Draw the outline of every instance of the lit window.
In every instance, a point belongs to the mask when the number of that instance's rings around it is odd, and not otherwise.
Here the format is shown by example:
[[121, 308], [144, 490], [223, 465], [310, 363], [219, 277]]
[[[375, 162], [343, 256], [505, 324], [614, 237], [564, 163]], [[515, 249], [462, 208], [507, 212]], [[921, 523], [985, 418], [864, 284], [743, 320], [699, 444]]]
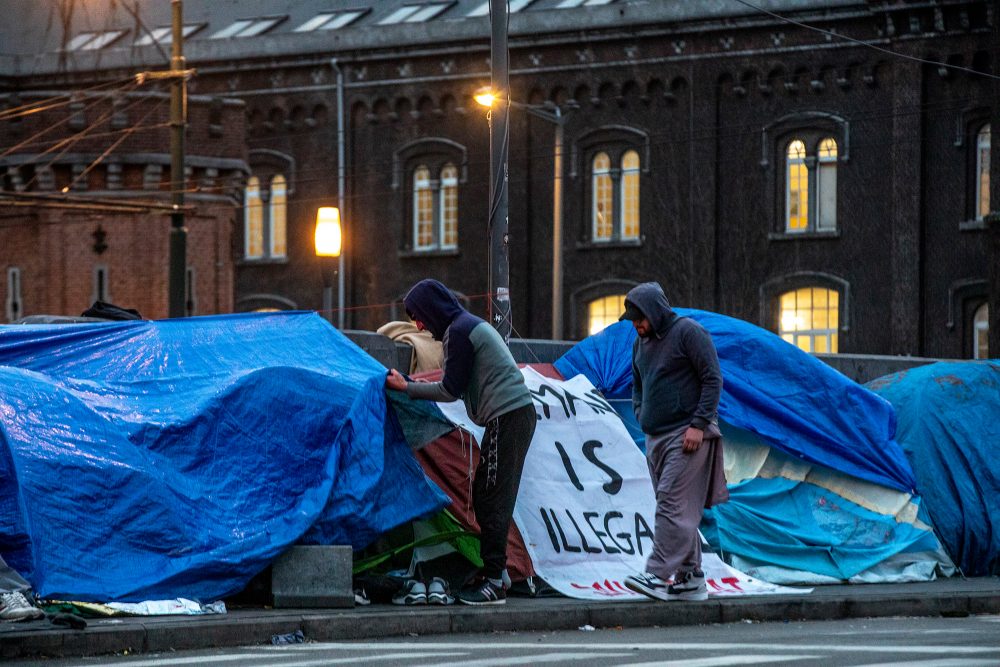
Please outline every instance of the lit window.
[[786, 203], [787, 207], [786, 226], [787, 231], [805, 231], [808, 226], [808, 171], [805, 164], [805, 144], [799, 140], [794, 140], [789, 145], [787, 151], [787, 182]]
[[818, 353], [838, 353], [839, 295], [838, 291], [817, 287], [806, 287], [784, 293], [780, 297], [779, 335], [786, 341], [807, 352]]
[[454, 165], [448, 164], [441, 170], [441, 188], [440, 192], [442, 217], [441, 226], [441, 247], [451, 249], [457, 247], [458, 205], [458, 170]]
[[7, 271], [7, 288], [6, 311], [7, 321], [13, 322], [23, 316], [23, 303], [21, 293], [21, 278], [20, 269], [16, 267], [9, 267]]
[[[135, 42], [135, 46], [144, 46], [156, 43], [163, 45], [172, 44], [172, 28], [168, 26], [166, 27], [158, 27], [148, 32], [144, 32]], [[183, 36], [186, 38], [194, 33], [204, 26], [203, 22], [198, 24], [187, 24], [183, 26]]]
[[975, 359], [989, 359], [989, 347], [988, 343], [989, 335], [989, 316], [988, 303], [984, 303], [976, 309], [973, 319], [973, 351]]
[[308, 32], [320, 30], [333, 30], [345, 27], [367, 12], [367, 10], [349, 10], [351, 11], [331, 12], [325, 12], [318, 15], [295, 29], [294, 32]]
[[73, 38], [66, 46], [66, 51], [85, 50], [95, 50], [100, 49], [110, 44], [125, 34], [126, 30], [113, 30], [101, 32], [88, 32], [82, 33]]
[[625, 294], [620, 294], [602, 297], [589, 302], [587, 309], [588, 315], [588, 335], [596, 334], [617, 321], [624, 309]]
[[245, 258], [250, 259], [263, 257], [263, 220], [264, 214], [258, 177], [253, 176], [248, 179], [245, 191], [244, 203], [245, 231]]
[[[510, 0], [508, 4], [508, 13], [517, 13], [535, 1], [533, 0]], [[488, 1], [481, 4], [467, 14], [468, 17], [485, 16], [489, 16], [490, 4]]]
[[622, 239], [633, 240], [639, 238], [639, 187], [640, 165], [639, 155], [636, 151], [630, 150], [623, 155], [622, 162]]
[[279, 174], [273, 177], [271, 181], [270, 200], [270, 257], [275, 258], [281, 258], [286, 256], [287, 250], [287, 189], [286, 180], [283, 175]]
[[432, 249], [434, 245], [433, 220], [433, 194], [430, 181], [430, 169], [422, 165], [414, 171], [413, 181], [414, 195], [414, 247], [418, 250]]
[[379, 21], [379, 25], [385, 25], [401, 23], [405, 22], [409, 23], [424, 22], [434, 18], [450, 7], [454, 3], [450, 2], [444, 2], [440, 3], [429, 3], [406, 5], [402, 6], [386, 17]]
[[991, 129], [988, 123], [979, 132], [977, 136], [976, 189], [976, 219], [981, 220], [990, 212], [990, 157]]
[[610, 173], [611, 162], [607, 153], [602, 152], [595, 155], [592, 165], [592, 232], [594, 241], [607, 241], [612, 238], [613, 226], [613, 198], [612, 181]]
[[227, 27], [211, 35], [211, 39], [220, 39], [238, 37], [250, 37], [262, 34], [275, 26], [286, 18], [286, 16], [272, 16], [249, 19], [241, 19], [236, 21]]

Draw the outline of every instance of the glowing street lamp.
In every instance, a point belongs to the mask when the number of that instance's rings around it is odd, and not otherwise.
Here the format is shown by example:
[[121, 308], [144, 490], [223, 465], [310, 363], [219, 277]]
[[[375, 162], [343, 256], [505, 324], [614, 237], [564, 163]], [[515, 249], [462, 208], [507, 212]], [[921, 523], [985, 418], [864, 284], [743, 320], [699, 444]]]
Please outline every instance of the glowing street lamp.
[[315, 253], [320, 260], [324, 288], [323, 295], [323, 310], [328, 320], [333, 324], [333, 285], [337, 276], [338, 262], [334, 261], [340, 257], [342, 249], [342, 234], [340, 212], [337, 207], [320, 207], [317, 211], [317, 216], [314, 239]]

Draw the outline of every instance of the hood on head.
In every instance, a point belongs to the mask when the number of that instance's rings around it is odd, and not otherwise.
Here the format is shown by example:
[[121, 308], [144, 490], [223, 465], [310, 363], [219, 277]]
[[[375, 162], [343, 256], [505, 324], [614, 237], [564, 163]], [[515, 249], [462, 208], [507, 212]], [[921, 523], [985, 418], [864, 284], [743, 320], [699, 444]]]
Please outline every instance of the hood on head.
[[404, 305], [408, 314], [415, 320], [420, 320], [435, 339], [442, 340], [445, 332], [450, 324], [465, 310], [451, 291], [441, 282], [431, 279], [425, 279], [415, 284], [404, 298]]
[[673, 311], [659, 283], [655, 282], [647, 282], [636, 286], [627, 293], [625, 301], [627, 307], [630, 303], [640, 310], [650, 322], [653, 329], [658, 337], [663, 337], [676, 320], [678, 316]]

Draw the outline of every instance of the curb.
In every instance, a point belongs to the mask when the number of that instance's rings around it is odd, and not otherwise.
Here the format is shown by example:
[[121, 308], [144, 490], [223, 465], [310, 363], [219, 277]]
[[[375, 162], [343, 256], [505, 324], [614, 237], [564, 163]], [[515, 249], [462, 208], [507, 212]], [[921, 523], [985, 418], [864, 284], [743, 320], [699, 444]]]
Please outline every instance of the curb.
[[982, 592], [855, 595], [805, 595], [735, 598], [696, 603], [591, 603], [561, 599], [539, 600], [512, 600], [513, 604], [492, 608], [439, 608], [333, 611], [260, 611], [232, 613], [223, 617], [170, 617], [97, 620], [82, 632], [59, 629], [22, 630], [18, 627], [0, 632], [0, 658], [78, 657], [108, 654], [146, 653], [269, 644], [271, 636], [302, 630], [308, 640], [324, 642], [412, 635], [438, 635], [503, 631], [542, 631], [573, 630], [588, 624], [597, 628], [703, 625], [747, 621], [823, 620], [900, 616], [960, 616], [1000, 613], [1000, 590]]

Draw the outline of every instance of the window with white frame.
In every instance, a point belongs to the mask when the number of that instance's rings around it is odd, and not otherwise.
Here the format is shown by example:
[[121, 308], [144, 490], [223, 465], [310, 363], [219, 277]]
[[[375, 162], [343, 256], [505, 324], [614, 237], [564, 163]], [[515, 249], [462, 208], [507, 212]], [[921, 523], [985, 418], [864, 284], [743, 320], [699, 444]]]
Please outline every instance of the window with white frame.
[[[134, 46], [143, 46], [150, 45], [157, 43], [164, 45], [172, 44], [172, 28], [169, 26], [162, 26], [153, 29], [147, 32], [143, 32], [134, 42]], [[185, 24], [182, 29], [183, 35], [185, 39], [204, 27], [205, 23], [198, 23], [196, 24]]]
[[211, 35], [210, 39], [219, 39], [251, 37], [263, 34], [285, 20], [288, 16], [268, 16], [266, 17], [240, 19]]
[[386, 25], [402, 23], [415, 23], [428, 21], [438, 16], [454, 4], [453, 0], [445, 2], [429, 2], [409, 4], [400, 7], [378, 22], [381, 25]]
[[7, 274], [7, 283], [6, 316], [8, 322], [13, 322], [23, 316], [23, 302], [21, 294], [21, 275], [19, 267], [8, 267]]
[[88, 32], [80, 33], [67, 43], [66, 48], [67, 51], [85, 50], [97, 50], [106, 47], [126, 34], [127, 30], [110, 30], [99, 32]]
[[368, 9], [358, 9], [353, 10], [322, 12], [293, 30], [293, 32], [310, 32], [324, 30], [335, 30], [348, 26], [369, 11]]
[[991, 139], [991, 126], [987, 123], [977, 132], [976, 145], [976, 167], [975, 216], [977, 220], [981, 220], [990, 212], [990, 161]]
[[819, 287], [803, 287], [783, 293], [779, 297], [779, 335], [786, 341], [807, 352], [816, 353], [837, 353], [840, 301], [840, 294], [835, 290]]
[[413, 214], [413, 247], [415, 251], [449, 250], [457, 249], [458, 243], [458, 196], [459, 172], [457, 167], [449, 162], [441, 166], [436, 178], [432, 178], [432, 168], [425, 164], [418, 165], [413, 171]]
[[[508, 7], [508, 13], [513, 14], [522, 10], [534, 2], [534, 0], [509, 0]], [[469, 12], [467, 16], [471, 17], [482, 16], [488, 16], [490, 11], [490, 3], [487, 1], [482, 3]]]
[[609, 151], [599, 151], [592, 158], [590, 167], [591, 197], [591, 239], [597, 243], [615, 241], [634, 241], [640, 239], [640, 183], [641, 167], [639, 153], [632, 148], [616, 154]]
[[616, 0], [562, 0], [556, 6], [556, 8], [573, 8], [583, 6], [593, 6], [610, 4]]
[[286, 178], [283, 174], [279, 173], [271, 176], [267, 183], [262, 183], [261, 177], [255, 175], [248, 178], [244, 193], [244, 259], [250, 260], [269, 259], [284, 259], [287, 255], [287, 220], [288, 186]]
[[988, 303], [982, 303], [975, 311], [973, 317], [973, 359], [989, 359], [989, 310]]
[[823, 137], [811, 147], [804, 139], [794, 138], [788, 142], [785, 153], [785, 231], [789, 233], [832, 232], [837, 230], [837, 184], [838, 148], [836, 140], [831, 137]]

